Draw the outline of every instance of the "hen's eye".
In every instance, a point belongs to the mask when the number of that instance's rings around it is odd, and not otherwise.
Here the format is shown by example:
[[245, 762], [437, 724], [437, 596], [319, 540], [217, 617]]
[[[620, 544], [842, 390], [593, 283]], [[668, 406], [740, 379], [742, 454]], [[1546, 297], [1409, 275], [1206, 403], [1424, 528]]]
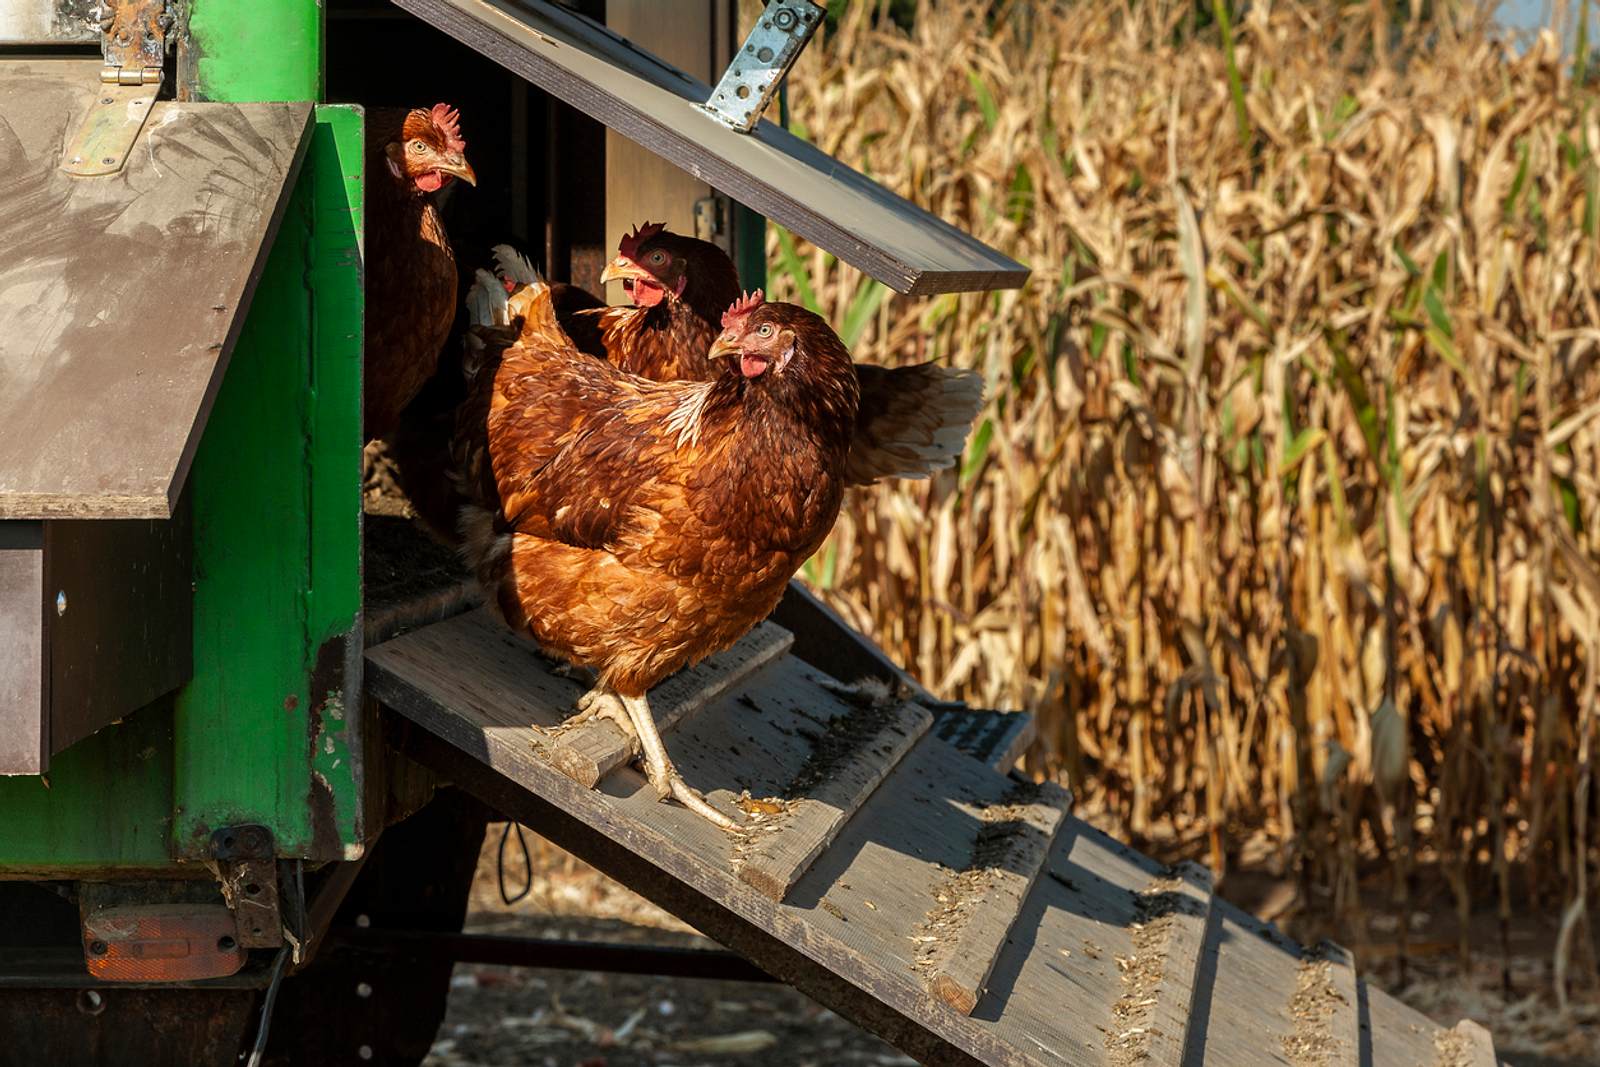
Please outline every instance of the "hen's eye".
[[647, 257], [649, 263], [658, 265], [666, 261], [666, 256], [664, 252], [660, 250], [655, 250]]
[[426, 151], [427, 146], [421, 139], [413, 139], [408, 146], [412, 152], [420, 153]]
[[771, 324], [763, 324], [758, 331], [759, 335], [765, 337], [772, 335], [772, 328]]

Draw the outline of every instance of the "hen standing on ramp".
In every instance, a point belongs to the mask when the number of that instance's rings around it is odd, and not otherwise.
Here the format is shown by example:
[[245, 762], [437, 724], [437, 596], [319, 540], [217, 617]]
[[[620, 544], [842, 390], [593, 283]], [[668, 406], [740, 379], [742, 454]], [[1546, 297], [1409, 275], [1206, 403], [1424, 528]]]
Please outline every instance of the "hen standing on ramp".
[[845, 347], [822, 319], [804, 309], [751, 296], [729, 308], [708, 357], [733, 365], [712, 382], [652, 382], [579, 352], [556, 319], [549, 288], [519, 256], [518, 270], [530, 283], [509, 299], [499, 281], [483, 270], [467, 301], [475, 323], [510, 323], [471, 330], [467, 365], [481, 367], [459, 412], [453, 459], [464, 498], [498, 503], [498, 508], [469, 504], [461, 511], [464, 552], [491, 600], [512, 628], [529, 632], [546, 650], [598, 672], [597, 686], [579, 701], [580, 717], [605, 716], [639, 739], [649, 778], [662, 798], [672, 796], [725, 829], [735, 825], [684, 783], [669, 760], [647, 702], [646, 691], [674, 672], [736, 642], [776, 606], [788, 581], [821, 543], [837, 518], [859, 398], [856, 370]]

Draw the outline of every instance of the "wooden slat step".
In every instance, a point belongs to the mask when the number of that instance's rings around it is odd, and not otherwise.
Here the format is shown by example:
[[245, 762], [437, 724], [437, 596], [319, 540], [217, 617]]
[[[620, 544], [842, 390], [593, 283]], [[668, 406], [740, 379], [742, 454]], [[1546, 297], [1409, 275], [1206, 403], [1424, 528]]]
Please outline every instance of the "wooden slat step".
[[934, 716], [915, 703], [881, 704], [861, 700], [848, 713], [833, 720], [783, 794], [787, 798], [774, 804], [775, 811], [754, 813], [755, 821], [734, 852], [739, 878], [779, 902], [882, 781], [930, 728]]
[[1325, 942], [1301, 961], [1288, 1001], [1287, 1012], [1289, 1027], [1282, 1041], [1284, 1052], [1296, 1067], [1329, 1067], [1358, 1064], [1359, 1058], [1359, 1010], [1353, 958], [1343, 947], [1330, 942]]
[[[794, 640], [788, 632], [770, 623], [761, 623], [734, 646], [666, 679], [648, 694], [657, 729], [665, 736], [685, 718], [722, 696], [789, 650]], [[598, 719], [585, 722], [549, 738], [544, 753], [555, 766], [584, 786], [593, 787], [602, 777], [639, 754], [639, 743], [610, 720]]]
[[1184, 1061], [1192, 1004], [1212, 906], [1212, 877], [1208, 868], [1184, 861], [1169, 874], [1150, 883], [1139, 897], [1140, 919], [1132, 934], [1136, 953], [1122, 970], [1123, 993], [1113, 1007], [1113, 1031], [1108, 1036], [1108, 1047], [1130, 1060], [1162, 1067], [1179, 1067]]
[[1329, 1026], [1331, 1034], [1339, 1046], [1332, 1062], [1359, 1064], [1362, 1043], [1357, 970], [1353, 954], [1342, 945], [1331, 941], [1323, 941], [1316, 951], [1327, 963], [1329, 984], [1334, 998]]
[[1040, 784], [1016, 783], [998, 803], [983, 810], [969, 862], [963, 870], [951, 871], [919, 929], [918, 940], [927, 952], [918, 959], [927, 987], [937, 998], [964, 1014], [972, 1014], [1023, 902], [1039, 875], [1056, 834], [1071, 809], [1071, 793], [1048, 782]]
[[957, 705], [943, 705], [932, 709], [935, 717], [934, 730], [940, 739], [1002, 773], [1009, 771], [1034, 739], [1037, 733], [1033, 715], [1019, 711], [1008, 712], [973, 709]]
[[1440, 1033], [1435, 1042], [1439, 1055], [1434, 1067], [1497, 1067], [1497, 1060], [1492, 1036], [1486, 1028], [1470, 1019], [1463, 1019], [1452, 1029]]

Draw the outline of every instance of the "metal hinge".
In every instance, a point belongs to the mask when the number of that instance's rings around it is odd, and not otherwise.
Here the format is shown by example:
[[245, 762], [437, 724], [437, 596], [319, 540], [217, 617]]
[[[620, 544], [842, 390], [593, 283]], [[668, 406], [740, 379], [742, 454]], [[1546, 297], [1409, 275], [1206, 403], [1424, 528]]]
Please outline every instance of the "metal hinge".
[[62, 166], [70, 174], [81, 176], [103, 176], [120, 172], [160, 93], [168, 35], [175, 22], [167, 0], [103, 0], [100, 19], [103, 64], [94, 100], [76, 134], [67, 143]]
[[825, 9], [813, 0], [771, 0], [739, 51], [735, 55], [703, 108], [733, 129], [746, 133], [753, 129], [790, 68], [824, 19]]
[[168, 0], [104, 0], [100, 24], [102, 35], [102, 53], [105, 63], [101, 73], [101, 82], [120, 85], [161, 85], [167, 35], [173, 24], [173, 17], [168, 8]]

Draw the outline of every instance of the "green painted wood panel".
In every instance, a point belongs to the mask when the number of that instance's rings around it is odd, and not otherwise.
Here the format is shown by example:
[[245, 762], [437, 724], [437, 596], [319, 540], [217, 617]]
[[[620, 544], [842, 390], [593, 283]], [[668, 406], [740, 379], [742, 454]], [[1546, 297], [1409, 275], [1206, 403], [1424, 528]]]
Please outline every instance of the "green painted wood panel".
[[195, 679], [177, 699], [174, 723], [174, 847], [180, 855], [202, 856], [212, 830], [231, 823], [258, 822], [273, 830], [280, 854], [331, 860], [352, 853], [358, 845], [359, 767], [350, 738], [359, 683], [360, 381], [363, 306], [360, 276], [362, 120], [354, 107], [319, 107], [310, 153], [190, 475], [196, 534]]
[[[360, 683], [360, 414], [362, 338], [363, 115], [358, 107], [320, 107], [303, 167], [194, 461], [189, 483], [195, 522], [195, 678], [185, 689], [60, 754], [49, 778], [0, 779], [0, 878], [99, 876], [159, 872], [204, 855], [211, 829], [233, 822], [261, 822], [273, 830], [281, 855], [321, 859], [355, 855], [374, 828], [363, 825], [356, 704]], [[194, 0], [191, 23], [199, 49], [195, 98], [225, 101], [318, 99], [322, 92], [323, 14], [319, 0]]]

